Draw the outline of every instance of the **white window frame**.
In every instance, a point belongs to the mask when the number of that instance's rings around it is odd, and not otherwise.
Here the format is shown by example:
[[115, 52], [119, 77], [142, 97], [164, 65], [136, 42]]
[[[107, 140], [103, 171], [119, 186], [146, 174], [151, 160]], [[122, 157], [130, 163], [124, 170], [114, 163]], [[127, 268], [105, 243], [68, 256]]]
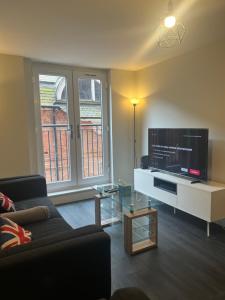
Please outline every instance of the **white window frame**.
[[[68, 181], [52, 183], [47, 184], [48, 192], [57, 192], [82, 188], [92, 186], [96, 184], [103, 184], [111, 181], [110, 145], [109, 114], [109, 98], [107, 86], [107, 73], [108, 72], [94, 69], [78, 68], [67, 66], [42, 63], [33, 63], [33, 80], [34, 102], [35, 124], [35, 130], [37, 145], [37, 158], [38, 172], [44, 176], [45, 175], [42, 136], [41, 119], [39, 84], [39, 74], [64, 76], [67, 80], [68, 103], [69, 101], [74, 116], [72, 120], [70, 115], [70, 123], [73, 127], [73, 138], [71, 141], [71, 181]], [[79, 78], [83, 76], [88, 79], [87, 75], [88, 73], [90, 79], [93, 74], [95, 79], [100, 79], [102, 83], [102, 101], [103, 123], [103, 143], [104, 155], [103, 153], [104, 161], [104, 175], [102, 176], [93, 177], [82, 179], [81, 146], [78, 133], [78, 125], [80, 121], [79, 93], [78, 88], [78, 81], [74, 78]]]
[[73, 72], [74, 90], [75, 106], [79, 107], [79, 109], [75, 109], [75, 117], [77, 124], [77, 128], [81, 127], [80, 126], [80, 111], [79, 94], [78, 79], [99, 79], [102, 84], [102, 115], [103, 121], [102, 125], [103, 139], [103, 176], [90, 177], [86, 178], [82, 178], [82, 160], [78, 157], [82, 158], [81, 151], [81, 139], [77, 140], [78, 145], [77, 149], [77, 153], [78, 159], [77, 158], [78, 176], [78, 184], [81, 186], [89, 186], [95, 184], [100, 184], [107, 183], [111, 180], [110, 163], [110, 159], [109, 136], [110, 130], [109, 132], [108, 104], [108, 100], [107, 77], [105, 73], [100, 71], [83, 69], [85, 70], [78, 70]]

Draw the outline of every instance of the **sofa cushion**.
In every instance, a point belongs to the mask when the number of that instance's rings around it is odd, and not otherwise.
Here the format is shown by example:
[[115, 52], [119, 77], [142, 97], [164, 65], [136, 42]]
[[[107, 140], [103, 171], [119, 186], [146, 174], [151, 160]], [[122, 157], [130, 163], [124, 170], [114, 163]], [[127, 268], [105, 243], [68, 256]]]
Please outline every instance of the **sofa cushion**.
[[31, 232], [25, 229], [9, 219], [0, 217], [0, 246], [1, 250], [8, 249], [17, 246], [25, 244], [31, 242]]
[[33, 240], [35, 240], [40, 239], [44, 237], [48, 237], [52, 235], [53, 234], [58, 234], [62, 232], [64, 232], [71, 229], [70, 225], [69, 225], [65, 222], [63, 218], [52, 218], [38, 222], [32, 223], [25, 225], [24, 224], [24, 228], [31, 231], [32, 233]]
[[15, 211], [15, 207], [13, 201], [8, 197], [4, 194], [2, 193], [0, 193], [0, 213], [8, 212], [12, 212]]
[[48, 206], [49, 210], [49, 212], [50, 218], [61, 217], [57, 210], [51, 201], [48, 197], [42, 197], [38, 198], [34, 198], [25, 200], [21, 200], [21, 201], [15, 203], [15, 206], [16, 210], [21, 210], [29, 208], [32, 208], [38, 206]]
[[35, 207], [17, 211], [0, 214], [0, 217], [7, 218], [16, 223], [20, 225], [23, 225], [41, 221], [49, 218], [49, 211], [48, 206], [37, 206]]
[[[28, 247], [28, 249], [32, 248], [36, 248], [39, 240], [41, 240], [44, 238], [48, 241], [47, 244], [51, 244], [51, 239], [52, 235], [55, 236], [62, 234], [62, 236], [73, 229], [63, 220], [65, 219], [62, 218], [51, 218], [53, 219], [49, 219], [42, 221], [33, 223], [25, 225], [23, 228], [28, 231], [32, 232], [32, 242], [30, 243], [30, 247]], [[17, 253], [27, 249], [26, 245], [21, 245], [19, 248], [11, 249], [8, 250], [8, 255], [12, 253]], [[0, 252], [0, 258], [5, 255]], [[31, 244], [33, 244], [34, 243], [33, 247]]]
[[70, 239], [78, 238], [82, 236], [89, 235], [99, 232], [103, 232], [103, 229], [94, 225], [90, 225], [80, 228], [76, 229], [72, 229], [53, 234], [51, 236], [47, 236], [39, 239], [34, 240], [33, 239], [31, 243], [24, 245], [23, 245], [16, 249], [17, 248], [13, 248], [0, 252], [0, 259], [8, 256], [20, 253], [25, 251], [29, 251], [35, 249], [47, 246], [52, 244], [56, 244], [64, 241]]
[[5, 194], [16, 202], [27, 199], [31, 199], [37, 197], [45, 197], [47, 196], [47, 192], [46, 181], [44, 177], [39, 175], [34, 175], [30, 176], [26, 176], [10, 178], [6, 178], [0, 179], [0, 192], [1, 192]]

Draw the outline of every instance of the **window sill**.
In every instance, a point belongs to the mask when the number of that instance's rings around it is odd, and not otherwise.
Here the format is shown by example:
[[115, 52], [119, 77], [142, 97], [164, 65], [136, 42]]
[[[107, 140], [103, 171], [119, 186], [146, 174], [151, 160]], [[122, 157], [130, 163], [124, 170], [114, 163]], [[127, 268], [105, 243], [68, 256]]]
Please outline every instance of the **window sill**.
[[96, 190], [95, 190], [91, 187], [87, 187], [85, 188], [81, 188], [68, 190], [64, 191], [56, 192], [49, 192], [48, 195], [54, 205], [61, 205], [79, 201], [86, 200], [92, 198], [96, 195]]
[[84, 192], [92, 190], [95, 190], [91, 187], [86, 187], [84, 188], [71, 189], [67, 190], [54, 192], [48, 192], [48, 196], [51, 197], [55, 197], [59, 196], [72, 194], [77, 193]]

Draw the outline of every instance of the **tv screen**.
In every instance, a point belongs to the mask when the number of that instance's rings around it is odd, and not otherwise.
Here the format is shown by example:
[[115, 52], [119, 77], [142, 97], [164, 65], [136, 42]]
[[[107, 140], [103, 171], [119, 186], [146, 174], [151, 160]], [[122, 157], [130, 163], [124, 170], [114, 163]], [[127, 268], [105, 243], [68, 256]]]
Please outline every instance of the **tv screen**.
[[175, 129], [149, 128], [148, 131], [149, 167], [155, 169], [163, 170], [181, 175], [207, 181], [208, 149], [208, 129]]

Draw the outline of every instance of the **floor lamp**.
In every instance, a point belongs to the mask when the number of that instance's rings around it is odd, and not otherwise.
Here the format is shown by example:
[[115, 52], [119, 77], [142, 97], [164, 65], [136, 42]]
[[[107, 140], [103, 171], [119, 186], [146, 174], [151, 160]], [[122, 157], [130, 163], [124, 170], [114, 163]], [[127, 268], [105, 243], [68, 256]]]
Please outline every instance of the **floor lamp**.
[[138, 167], [137, 166], [136, 155], [136, 106], [139, 102], [139, 99], [135, 98], [131, 98], [133, 99], [130, 99], [130, 101], [133, 106], [133, 145], [134, 161], [134, 168]]

